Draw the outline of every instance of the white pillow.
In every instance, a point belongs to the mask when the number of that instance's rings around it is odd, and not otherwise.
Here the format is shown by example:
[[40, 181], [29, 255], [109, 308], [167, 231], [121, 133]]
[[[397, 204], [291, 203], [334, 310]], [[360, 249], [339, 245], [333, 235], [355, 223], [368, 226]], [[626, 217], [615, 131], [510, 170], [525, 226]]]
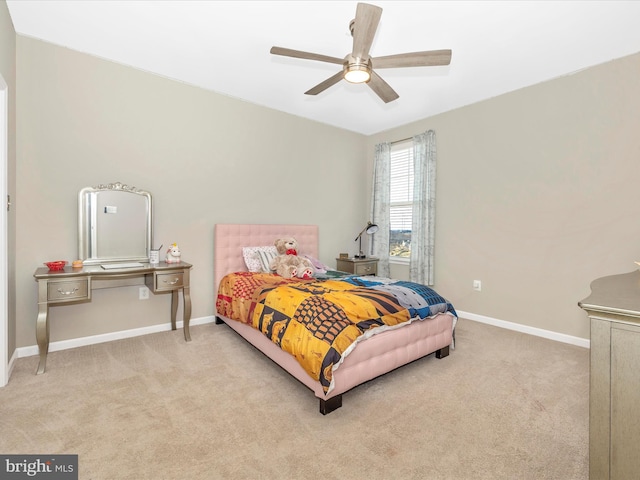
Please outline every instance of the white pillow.
[[275, 247], [272, 249], [261, 249], [256, 252], [259, 258], [261, 266], [262, 272], [268, 273], [272, 273], [270, 266], [272, 259], [279, 255]]
[[275, 246], [258, 246], [254, 247], [242, 247], [243, 257], [246, 265], [249, 272], [262, 272], [264, 271], [269, 272], [268, 265], [267, 261], [267, 269], [263, 271], [263, 269], [259, 253], [257, 252], [272, 252], [273, 256], [272, 258], [277, 255], [277, 251]]

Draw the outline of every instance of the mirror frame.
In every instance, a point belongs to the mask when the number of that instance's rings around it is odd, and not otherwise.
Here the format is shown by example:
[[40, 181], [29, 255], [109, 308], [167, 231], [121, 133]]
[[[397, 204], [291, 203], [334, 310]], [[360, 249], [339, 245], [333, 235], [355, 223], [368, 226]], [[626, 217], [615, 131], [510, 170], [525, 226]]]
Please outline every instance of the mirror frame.
[[[86, 187], [80, 190], [78, 197], [78, 247], [79, 257], [85, 265], [91, 265], [115, 262], [148, 262], [153, 239], [153, 215], [152, 196], [149, 192], [117, 182], [116, 183], [102, 184], [92, 187]], [[116, 256], [104, 257], [97, 257], [97, 237], [91, 233], [96, 230], [91, 226], [95, 226], [96, 219], [92, 207], [90, 199], [102, 192], [120, 192], [124, 194], [139, 195], [147, 199], [146, 219], [142, 219], [146, 225], [145, 234], [145, 256], [135, 253], [129, 254], [125, 252]]]

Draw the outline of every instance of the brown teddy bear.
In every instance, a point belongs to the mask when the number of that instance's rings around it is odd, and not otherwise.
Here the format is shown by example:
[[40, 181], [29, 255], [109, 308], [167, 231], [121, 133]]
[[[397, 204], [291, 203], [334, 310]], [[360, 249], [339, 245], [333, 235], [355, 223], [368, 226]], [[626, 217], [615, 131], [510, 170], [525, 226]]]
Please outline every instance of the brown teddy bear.
[[270, 269], [279, 275], [285, 278], [292, 278], [296, 277], [306, 279], [312, 278], [314, 271], [313, 264], [307, 259], [297, 255], [297, 249], [298, 245], [296, 239], [291, 237], [277, 239], [274, 244], [279, 255], [272, 259], [270, 263]]

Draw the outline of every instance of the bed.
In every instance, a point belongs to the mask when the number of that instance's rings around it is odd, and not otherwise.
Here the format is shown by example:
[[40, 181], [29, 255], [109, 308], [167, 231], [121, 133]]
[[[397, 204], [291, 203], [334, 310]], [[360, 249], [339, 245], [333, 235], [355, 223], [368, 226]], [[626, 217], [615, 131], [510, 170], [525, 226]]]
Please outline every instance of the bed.
[[[325, 415], [342, 406], [342, 394], [359, 385], [432, 353], [439, 359], [448, 356], [453, 343], [455, 326], [457, 318], [453, 307], [447, 302], [448, 308], [420, 319], [412, 318], [397, 325], [373, 328], [342, 352], [339, 360], [334, 362], [326, 377], [330, 377], [330, 385], [308, 374], [308, 365], [303, 366], [294, 356], [284, 350], [264, 333], [251, 325], [251, 319], [230, 318], [228, 287], [234, 280], [229, 277], [251, 278], [243, 256], [243, 247], [272, 245], [276, 238], [294, 236], [298, 242], [298, 253], [318, 258], [318, 226], [312, 225], [216, 224], [214, 235], [214, 278], [216, 305], [216, 324], [226, 324], [252, 345], [313, 391], [319, 401], [321, 413]], [[290, 287], [304, 290], [310, 288], [324, 289], [316, 279], [310, 281], [296, 280]], [[350, 275], [346, 278], [358, 289], [362, 283], [374, 283], [385, 280], [374, 277], [358, 277]], [[272, 288], [263, 287], [259, 294], [253, 293], [252, 308], [259, 307]], [[263, 280], [267, 274], [256, 274]]]

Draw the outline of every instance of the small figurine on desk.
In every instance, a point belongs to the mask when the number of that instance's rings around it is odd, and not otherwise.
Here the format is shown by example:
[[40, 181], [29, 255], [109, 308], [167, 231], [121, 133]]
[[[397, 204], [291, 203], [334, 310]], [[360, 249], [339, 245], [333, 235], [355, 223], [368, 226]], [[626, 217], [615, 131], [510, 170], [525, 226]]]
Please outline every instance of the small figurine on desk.
[[166, 263], [180, 263], [181, 261], [181, 252], [179, 248], [176, 243], [170, 245], [169, 249], [167, 250], [166, 259]]

